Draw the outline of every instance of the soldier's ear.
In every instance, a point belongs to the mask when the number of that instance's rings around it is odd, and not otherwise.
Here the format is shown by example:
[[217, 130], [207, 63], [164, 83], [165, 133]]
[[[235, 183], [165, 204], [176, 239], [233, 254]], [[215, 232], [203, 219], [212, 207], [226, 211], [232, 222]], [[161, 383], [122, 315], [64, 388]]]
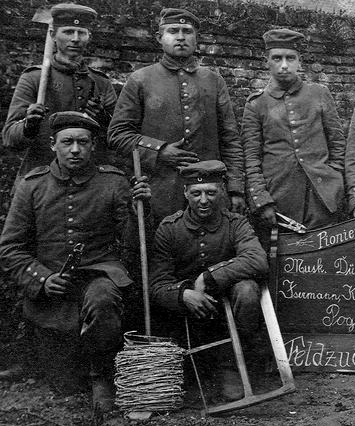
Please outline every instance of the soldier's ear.
[[55, 146], [55, 142], [56, 142], [53, 136], [50, 136], [50, 146], [52, 151], [54, 152], [56, 151]]
[[188, 194], [187, 185], [184, 185], [184, 195], [187, 200], [188, 198]]
[[155, 33], [155, 37], [158, 43], [161, 44], [161, 40], [163, 33], [164, 29], [163, 28], [159, 28], [159, 30]]

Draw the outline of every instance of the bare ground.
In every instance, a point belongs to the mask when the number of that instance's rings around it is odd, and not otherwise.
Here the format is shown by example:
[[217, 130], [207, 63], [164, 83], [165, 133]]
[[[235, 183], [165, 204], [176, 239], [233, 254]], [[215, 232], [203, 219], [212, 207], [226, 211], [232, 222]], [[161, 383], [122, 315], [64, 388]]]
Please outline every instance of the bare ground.
[[[205, 418], [200, 414], [200, 410], [186, 407], [178, 412], [167, 414], [157, 414], [142, 424], [149, 425], [164, 425], [168, 426], [177, 425], [201, 426], [234, 425], [254, 425], [277, 426], [281, 425], [320, 426], [350, 426], [355, 425], [355, 409], [354, 405], [355, 389], [355, 375], [301, 373], [296, 375], [297, 392], [274, 400], [226, 414], [222, 417], [211, 417]], [[29, 426], [67, 426], [78, 425], [83, 426], [134, 425], [140, 422], [124, 419], [118, 411], [102, 418], [92, 419], [89, 393], [79, 393], [69, 396], [60, 396], [52, 391], [41, 379], [26, 377], [14, 382], [0, 382], [0, 426], [24, 425]], [[275, 377], [268, 376], [265, 380], [265, 387], [271, 382], [275, 382]]]

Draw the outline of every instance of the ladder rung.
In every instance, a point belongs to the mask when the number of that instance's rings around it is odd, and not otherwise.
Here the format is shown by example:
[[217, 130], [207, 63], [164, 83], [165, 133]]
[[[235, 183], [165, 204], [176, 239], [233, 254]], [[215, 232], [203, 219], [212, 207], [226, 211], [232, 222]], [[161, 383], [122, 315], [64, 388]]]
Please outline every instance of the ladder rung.
[[229, 338], [222, 340], [213, 342], [208, 344], [192, 348], [191, 349], [186, 351], [187, 354], [191, 354], [211, 348], [217, 346], [225, 344], [231, 342], [231, 338]]

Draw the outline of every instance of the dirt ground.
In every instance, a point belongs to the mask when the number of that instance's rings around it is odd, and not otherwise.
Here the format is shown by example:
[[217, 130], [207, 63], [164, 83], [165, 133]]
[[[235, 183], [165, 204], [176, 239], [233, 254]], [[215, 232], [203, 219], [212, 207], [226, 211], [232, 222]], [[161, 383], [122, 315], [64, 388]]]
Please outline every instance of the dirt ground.
[[[156, 414], [150, 420], [140, 423], [147, 425], [164, 425], [168, 426], [177, 425], [195, 426], [240, 425], [255, 425], [276, 426], [280, 425], [329, 426], [350, 426], [355, 425], [355, 409], [354, 405], [355, 389], [355, 375], [324, 373], [320, 374], [310, 373], [300, 373], [295, 375], [297, 392], [282, 397], [274, 400], [226, 414], [222, 417], [202, 417], [198, 408], [185, 407], [177, 412], [166, 414]], [[141, 422], [124, 419], [117, 411], [102, 418], [92, 419], [89, 396], [87, 392], [79, 393], [69, 396], [61, 396], [53, 392], [41, 379], [30, 377], [24, 377], [12, 382], [4, 381], [0, 382], [0, 426], [24, 425], [22, 426], [69, 426], [73, 425], [88, 426], [135, 425]], [[275, 375], [264, 379], [265, 386], [275, 381]]]

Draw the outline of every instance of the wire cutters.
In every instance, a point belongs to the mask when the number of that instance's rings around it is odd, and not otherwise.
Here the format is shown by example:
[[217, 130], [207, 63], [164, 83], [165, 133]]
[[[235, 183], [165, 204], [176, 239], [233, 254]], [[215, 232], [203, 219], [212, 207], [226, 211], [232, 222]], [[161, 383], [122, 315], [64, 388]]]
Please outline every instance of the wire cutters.
[[277, 212], [276, 211], [276, 216], [284, 221], [285, 222], [278, 222], [278, 225], [291, 230], [298, 233], [302, 234], [306, 232], [307, 228], [302, 224], [301, 224], [290, 218]]

